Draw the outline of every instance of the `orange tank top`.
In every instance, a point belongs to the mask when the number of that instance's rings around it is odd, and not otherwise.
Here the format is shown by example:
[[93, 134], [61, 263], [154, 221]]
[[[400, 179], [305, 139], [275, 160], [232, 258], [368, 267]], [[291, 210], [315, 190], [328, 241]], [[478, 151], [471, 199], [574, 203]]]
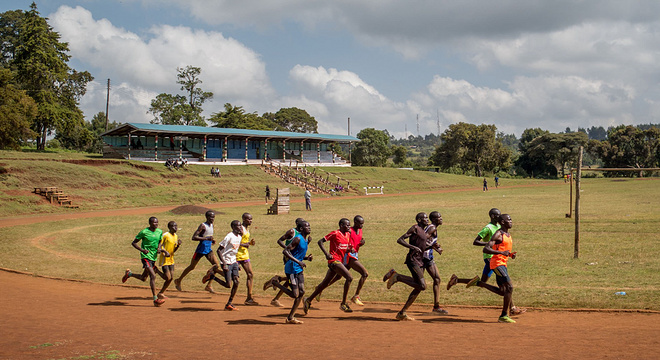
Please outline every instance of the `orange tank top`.
[[[494, 245], [492, 250], [501, 251], [512, 250], [512, 238], [510, 234], [502, 232], [502, 242]], [[507, 266], [508, 257], [500, 254], [494, 254], [490, 261], [490, 269], [494, 269], [499, 266]]]

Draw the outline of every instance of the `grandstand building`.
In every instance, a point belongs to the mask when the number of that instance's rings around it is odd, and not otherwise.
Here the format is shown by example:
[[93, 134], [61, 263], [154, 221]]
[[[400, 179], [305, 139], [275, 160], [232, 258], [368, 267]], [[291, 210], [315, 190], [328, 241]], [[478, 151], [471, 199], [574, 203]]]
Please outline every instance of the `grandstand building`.
[[104, 142], [103, 156], [107, 158], [117, 158], [150, 161], [164, 161], [171, 157], [185, 158], [190, 162], [221, 163], [259, 163], [263, 160], [286, 162], [294, 161], [311, 165], [350, 165], [350, 160], [340, 158], [331, 149], [330, 144], [347, 144], [350, 150], [352, 144], [361, 140], [353, 136], [339, 135], [239, 129], [175, 125], [167, 125], [140, 123], [126, 123], [101, 134]]

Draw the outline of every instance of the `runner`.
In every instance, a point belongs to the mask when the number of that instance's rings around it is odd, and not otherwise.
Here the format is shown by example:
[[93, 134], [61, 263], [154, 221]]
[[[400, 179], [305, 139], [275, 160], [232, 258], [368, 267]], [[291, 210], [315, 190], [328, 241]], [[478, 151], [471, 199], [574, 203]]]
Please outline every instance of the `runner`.
[[[359, 248], [365, 244], [362, 231], [364, 223], [363, 217], [359, 215], [356, 215], [353, 220], [353, 225], [350, 230], [350, 239], [349, 250], [347, 253], [343, 262], [347, 269], [356, 271], [361, 275], [354, 295], [351, 299], [352, 302], [360, 306], [364, 306], [359, 294], [369, 274], [363, 264], [358, 261], [358, 254]], [[330, 286], [340, 279], [342, 275], [336, 274], [328, 286]], [[315, 299], [319, 302], [321, 294], [319, 293]]]
[[249, 256], [248, 248], [253, 245], [255, 245], [255, 240], [250, 238], [249, 226], [251, 226], [253, 219], [252, 215], [248, 213], [244, 213], [242, 216], [242, 237], [241, 244], [236, 255], [237, 262], [242, 266], [246, 274], [247, 297], [244, 304], [248, 306], [259, 305], [253, 298], [252, 290], [253, 286], [253, 280], [254, 276]]
[[174, 254], [179, 248], [181, 244], [177, 234], [178, 226], [175, 221], [170, 221], [168, 224], [168, 232], [162, 236], [158, 249], [159, 255], [158, 260], [158, 264], [162, 269], [163, 278], [165, 281], [161, 289], [157, 295], [159, 299], [165, 299], [167, 298], [164, 293], [171, 283], [173, 279], [174, 265], [175, 263], [174, 258]]
[[[297, 227], [305, 220], [301, 218], [297, 218], [295, 221], [296, 227], [290, 229], [277, 240], [278, 245], [284, 249], [298, 233]], [[265, 291], [272, 286], [272, 281], [275, 280], [278, 282], [288, 282], [288, 277], [285, 275], [284, 277], [276, 275], [264, 283], [263, 290]], [[279, 299], [284, 293], [281, 289], [271, 301], [270, 304], [277, 307], [284, 307], [279, 301]], [[284, 265], [288, 259], [284, 258]]]
[[[206, 221], [198, 226], [192, 237], [192, 241], [198, 241], [199, 243], [192, 257], [190, 264], [174, 282], [175, 286], [178, 291], [182, 291], [181, 283], [185, 276], [196, 267], [200, 259], [204, 257], [211, 263], [212, 267], [211, 269], [218, 271], [219, 265], [218, 261], [215, 255], [212, 251], [212, 245], [216, 244], [213, 236], [214, 232], [214, 227], [215, 213], [211, 210], [209, 210], [205, 213]], [[205, 290], [215, 294], [209, 282], [205, 288]]]
[[439, 306], [439, 289], [441, 281], [438, 269], [434, 260], [433, 252], [434, 250], [440, 255], [442, 254], [443, 250], [437, 241], [438, 237], [438, 228], [444, 223], [441, 215], [438, 211], [434, 211], [429, 214], [429, 218], [432, 224], [427, 227], [427, 234], [431, 237], [429, 239], [431, 247], [424, 251], [423, 256], [423, 269], [427, 271], [432, 278], [433, 282], [434, 305], [432, 311], [435, 313], [444, 314], [448, 314], [448, 311]]
[[[485, 265], [482, 272], [481, 279], [477, 276], [471, 279], [459, 278], [453, 273], [447, 285], [447, 290], [448, 290], [457, 283], [465, 283], [466, 287], [477, 286], [484, 288], [488, 288], [486, 284], [493, 272], [490, 267], [490, 262], [493, 254], [483, 252], [483, 257]], [[499, 219], [501, 214], [500, 210], [496, 208], [489, 209], [490, 222], [479, 232], [473, 243], [473, 245], [482, 247], [488, 244], [493, 234], [500, 229]], [[513, 305], [513, 301], [511, 304], [510, 314], [514, 316], [522, 314], [526, 312], [526, 309], [520, 308]]]
[[[231, 225], [231, 230], [220, 243], [217, 252], [221, 262], [221, 271], [217, 271], [214, 267], [208, 270], [202, 281], [204, 283], [214, 280], [226, 288], [229, 288], [231, 283], [231, 290], [230, 295], [224, 309], [227, 311], [239, 310], [233, 306], [233, 299], [237, 291], [239, 284], [239, 266], [236, 257], [238, 250], [241, 245], [242, 237], [242, 223], [238, 220], [232, 220]], [[224, 275], [224, 280], [216, 278], [214, 274], [220, 272]]]
[[[332, 232], [319, 240], [318, 244], [328, 261], [328, 268], [325, 277], [310, 296], [311, 297], [305, 299], [303, 304], [305, 314], [307, 314], [311, 305], [310, 299], [312, 299], [321, 293], [328, 286], [337, 273], [345, 279], [342, 300], [340, 307], [342, 311], [350, 313], [352, 310], [347, 303], [347, 295], [353, 278], [342, 262], [349, 246], [350, 241], [349, 237], [350, 231], [350, 221], [343, 217], [339, 222], [339, 229]], [[326, 251], [323, 245], [325, 241], [330, 241], [330, 252]]]
[[[405, 262], [412, 276], [398, 274], [394, 269], [390, 269], [384, 276], [383, 281], [386, 281], [388, 290], [397, 282], [401, 282], [413, 288], [406, 302], [401, 310], [396, 315], [396, 320], [406, 320], [411, 321], [415, 319], [407, 315], [406, 310], [413, 304], [420, 292], [426, 290], [426, 284], [423, 275], [423, 252], [427, 250], [430, 246], [428, 241], [429, 237], [425, 230], [432, 234], [433, 230], [430, 226], [427, 230], [429, 223], [428, 214], [421, 212], [416, 215], [416, 220], [417, 224], [413, 225], [410, 229], [397, 240], [397, 243], [409, 249]], [[409, 239], [409, 243], [405, 243], [405, 239]]]
[[[164, 303], [165, 299], [159, 299], [156, 293], [155, 282], [156, 274], [160, 272], [155, 266], [155, 263], [158, 250], [158, 245], [161, 239], [163, 233], [161, 229], [158, 229], [158, 219], [155, 217], [149, 217], [149, 226], [138, 233], [132, 242], [132, 246], [140, 252], [142, 265], [144, 269], [141, 275], [134, 274], [127, 268], [122, 279], [123, 284], [131, 277], [136, 278], [144, 282], [148, 276], [150, 280], [150, 286], [152, 293], [154, 306], [159, 306]], [[140, 245], [137, 244], [141, 241]]]
[[286, 320], [286, 324], [302, 324], [303, 322], [295, 318], [295, 313], [301, 302], [305, 293], [304, 288], [304, 278], [303, 271], [306, 266], [302, 260], [312, 261], [312, 255], [306, 255], [310, 238], [311, 228], [308, 222], [302, 221], [298, 226], [297, 233], [290, 243], [285, 248], [283, 253], [287, 259], [285, 266], [285, 273], [288, 279], [287, 286], [282, 286], [276, 278], [271, 279], [271, 286], [279, 288], [283, 292], [294, 299], [293, 305]]
[[485, 288], [503, 297], [503, 305], [501, 314], [497, 321], [504, 323], [515, 323], [515, 321], [509, 317], [509, 311], [512, 306], [512, 299], [513, 285], [507, 270], [507, 262], [509, 257], [516, 259], [516, 252], [512, 252], [512, 238], [509, 232], [513, 224], [511, 218], [508, 214], [502, 214], [500, 218], [501, 229], [496, 232], [485, 246], [482, 252], [493, 255], [490, 262], [490, 269], [495, 272], [498, 287], [486, 284], [483, 284]]

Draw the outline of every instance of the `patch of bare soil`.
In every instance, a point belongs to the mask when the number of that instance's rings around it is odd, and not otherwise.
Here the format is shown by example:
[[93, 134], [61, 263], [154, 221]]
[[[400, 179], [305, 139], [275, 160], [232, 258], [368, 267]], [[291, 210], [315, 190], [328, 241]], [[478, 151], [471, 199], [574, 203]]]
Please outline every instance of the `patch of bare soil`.
[[184, 205], [175, 208], [170, 211], [172, 213], [176, 215], [203, 215], [208, 211], [210, 210], [216, 212], [216, 214], [221, 214], [216, 211], [202, 206], [192, 205]]

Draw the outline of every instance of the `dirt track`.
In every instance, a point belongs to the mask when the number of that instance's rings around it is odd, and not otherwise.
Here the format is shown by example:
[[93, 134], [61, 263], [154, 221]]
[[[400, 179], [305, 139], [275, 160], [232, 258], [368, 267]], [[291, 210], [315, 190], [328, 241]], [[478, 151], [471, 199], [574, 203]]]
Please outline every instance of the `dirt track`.
[[[147, 288], [105, 285], [50, 279], [0, 271], [2, 333], [0, 337], [0, 359], [109, 358], [114, 355], [129, 359], [157, 359], [254, 358], [389, 359], [429, 358], [433, 356], [473, 358], [593, 358], [658, 358], [657, 352], [660, 347], [660, 313], [551, 311], [533, 310], [519, 317], [516, 324], [497, 324], [498, 309], [450, 307], [448, 316], [431, 315], [429, 307], [414, 307], [410, 314], [418, 319], [413, 322], [398, 322], [393, 320], [398, 304], [368, 304], [349, 315], [340, 311], [337, 302], [327, 301], [316, 303], [302, 325], [284, 325], [287, 309], [268, 306], [240, 307], [238, 312], [221, 311], [227, 296], [195, 292], [169, 292], [171, 296], [161, 308], [153, 307]], [[237, 305], [244, 299], [238, 296]], [[265, 304], [268, 299], [257, 299]]]

